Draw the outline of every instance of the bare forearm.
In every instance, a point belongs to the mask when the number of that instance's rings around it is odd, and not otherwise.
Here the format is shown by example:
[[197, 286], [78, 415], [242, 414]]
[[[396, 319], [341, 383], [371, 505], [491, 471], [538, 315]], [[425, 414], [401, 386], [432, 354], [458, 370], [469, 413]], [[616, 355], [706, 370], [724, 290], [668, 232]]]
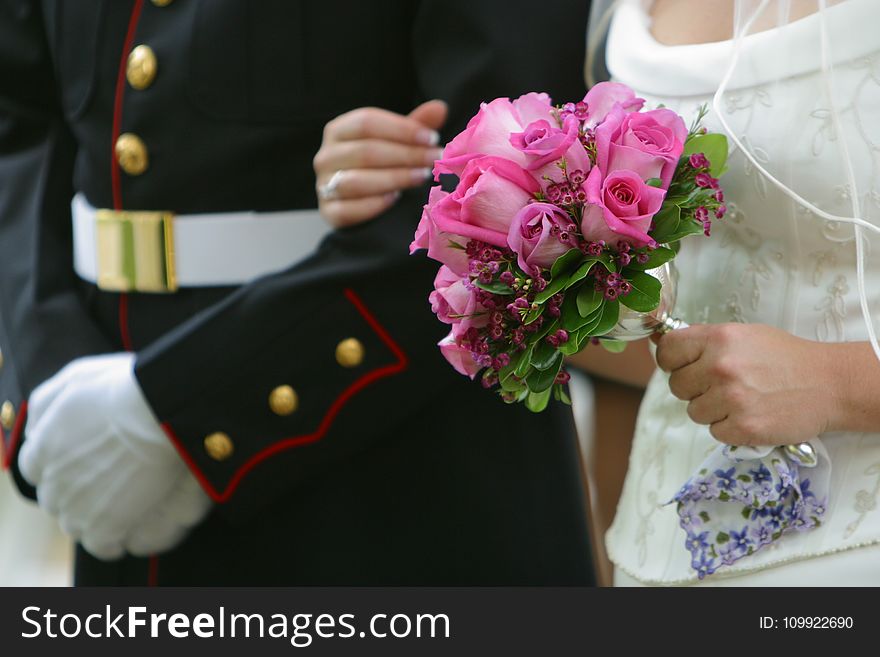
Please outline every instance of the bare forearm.
[[831, 372], [829, 392], [833, 398], [832, 415], [829, 419], [828, 431], [880, 432], [880, 364], [869, 342], [844, 343], [824, 344], [826, 369]]
[[656, 367], [647, 339], [629, 343], [623, 352], [617, 354], [609, 352], [599, 345], [590, 345], [574, 356], [569, 357], [568, 362], [590, 374], [607, 380], [641, 388], [645, 387]]

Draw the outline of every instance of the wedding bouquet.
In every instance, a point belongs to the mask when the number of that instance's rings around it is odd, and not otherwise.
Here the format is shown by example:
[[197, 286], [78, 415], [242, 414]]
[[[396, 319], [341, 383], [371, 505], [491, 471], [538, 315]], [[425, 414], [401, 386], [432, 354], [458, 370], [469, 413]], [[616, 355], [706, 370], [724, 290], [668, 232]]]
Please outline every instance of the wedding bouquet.
[[442, 263], [429, 300], [438, 318], [452, 329], [439, 344], [442, 354], [459, 373], [480, 378], [485, 388], [497, 388], [505, 402], [524, 402], [531, 411], [543, 411], [551, 396], [568, 404], [564, 358], [581, 350], [590, 341], [599, 341], [615, 351], [623, 345], [610, 339], [624, 308], [646, 314], [659, 306], [662, 282], [650, 273], [676, 257], [681, 239], [691, 234], [710, 234], [711, 220], [725, 215], [724, 196], [717, 182], [728, 158], [726, 137], [709, 133], [700, 125], [706, 110], [701, 111], [688, 129], [682, 117], [668, 108], [647, 109], [628, 86], [605, 81], [592, 87], [582, 101], [554, 106], [546, 93], [529, 93], [513, 101], [502, 97], [483, 105], [464, 131], [451, 140], [434, 169], [436, 181], [445, 173], [459, 177], [452, 193], [433, 186], [410, 251], [426, 248], [430, 257]]

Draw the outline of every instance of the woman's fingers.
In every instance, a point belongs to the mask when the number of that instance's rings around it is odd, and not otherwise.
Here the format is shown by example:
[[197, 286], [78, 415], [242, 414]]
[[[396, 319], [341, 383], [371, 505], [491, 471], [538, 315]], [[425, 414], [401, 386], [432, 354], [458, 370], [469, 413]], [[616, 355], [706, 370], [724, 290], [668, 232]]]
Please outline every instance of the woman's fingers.
[[338, 170], [369, 168], [412, 168], [433, 166], [434, 162], [442, 156], [442, 149], [437, 148], [406, 145], [383, 140], [371, 139], [334, 143], [324, 146], [315, 156], [314, 167], [319, 177], [333, 173]]
[[665, 334], [657, 341], [656, 359], [659, 368], [667, 372], [672, 372], [698, 360], [707, 346], [707, 334], [712, 328], [704, 325], [696, 325], [688, 328], [672, 331]]
[[375, 217], [383, 212], [396, 202], [400, 195], [399, 192], [391, 192], [383, 195], [347, 200], [329, 200], [321, 203], [321, 212], [327, 221], [337, 228], [345, 228]]
[[[341, 171], [335, 184], [335, 199], [340, 200], [356, 199], [372, 196], [380, 196], [387, 193], [422, 185], [432, 176], [431, 168], [425, 167], [416, 168], [366, 169], [350, 169]], [[321, 176], [317, 182], [318, 189], [327, 184], [329, 177]]]
[[711, 388], [704, 393], [691, 400], [687, 409], [688, 415], [693, 422], [704, 425], [711, 425], [722, 421], [729, 416], [729, 411], [722, 394], [717, 390]]
[[445, 123], [448, 116], [448, 107], [446, 103], [440, 100], [430, 100], [418, 106], [408, 115], [410, 119], [415, 120], [419, 123], [429, 128], [440, 129]]
[[673, 395], [679, 399], [686, 401], [690, 401], [703, 394], [710, 388], [710, 379], [707, 375], [701, 359], [671, 372], [669, 379], [669, 388]]
[[437, 131], [421, 122], [416, 118], [407, 117], [379, 108], [368, 107], [353, 110], [330, 121], [325, 128], [325, 142], [340, 142], [367, 139], [387, 140], [393, 142], [410, 145], [435, 146], [439, 143], [440, 136]]

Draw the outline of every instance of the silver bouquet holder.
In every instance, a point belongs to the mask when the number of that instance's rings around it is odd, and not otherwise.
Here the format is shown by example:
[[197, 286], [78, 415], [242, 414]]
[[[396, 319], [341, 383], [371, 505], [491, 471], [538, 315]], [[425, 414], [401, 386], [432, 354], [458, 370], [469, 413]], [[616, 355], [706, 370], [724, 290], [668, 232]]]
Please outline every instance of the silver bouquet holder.
[[670, 261], [659, 267], [646, 272], [660, 281], [661, 285], [660, 301], [657, 307], [649, 312], [640, 312], [629, 309], [621, 304], [619, 318], [617, 324], [606, 337], [621, 341], [633, 341], [645, 338], [656, 332], [665, 333], [671, 330], [688, 327], [687, 323], [682, 320], [672, 316], [677, 296], [678, 273]]

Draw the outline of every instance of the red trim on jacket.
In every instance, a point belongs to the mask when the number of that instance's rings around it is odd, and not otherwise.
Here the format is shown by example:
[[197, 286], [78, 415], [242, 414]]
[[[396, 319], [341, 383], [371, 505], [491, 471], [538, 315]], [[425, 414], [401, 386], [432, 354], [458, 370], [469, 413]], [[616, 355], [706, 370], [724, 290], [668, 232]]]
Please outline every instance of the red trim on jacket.
[[128, 320], [129, 295], [125, 293], [120, 293], [118, 300], [118, 325], [121, 343], [125, 351], [129, 352], [133, 351]]
[[265, 448], [246, 461], [234, 474], [223, 491], [218, 491], [199, 468], [175, 433], [169, 423], [163, 423], [162, 427], [186, 463], [209, 496], [217, 503], [227, 502], [231, 497], [245, 476], [261, 462], [280, 452], [319, 441], [325, 436], [339, 412], [355, 394], [381, 379], [401, 372], [408, 367], [408, 357], [355, 293], [349, 289], [345, 289], [345, 296], [395, 356], [397, 362], [368, 372], [343, 391], [331, 405], [316, 430], [311, 433], [283, 439]]
[[0, 449], [2, 449], [2, 467], [5, 471], [10, 467], [23, 433], [27, 415], [28, 402], [24, 401], [21, 405], [11, 434], [8, 450], [6, 449], [2, 434], [0, 432]]
[[127, 59], [132, 48], [136, 29], [143, 5], [143, 0], [135, 0], [130, 18], [124, 43], [119, 66], [114, 99], [111, 144], [111, 182], [114, 210], [121, 210], [122, 206], [120, 172], [115, 152], [115, 145], [121, 131], [121, 124], [122, 106], [125, 87]]
[[156, 554], [149, 557], [148, 563], [147, 586], [150, 587], [158, 587], [159, 569], [159, 558]]

